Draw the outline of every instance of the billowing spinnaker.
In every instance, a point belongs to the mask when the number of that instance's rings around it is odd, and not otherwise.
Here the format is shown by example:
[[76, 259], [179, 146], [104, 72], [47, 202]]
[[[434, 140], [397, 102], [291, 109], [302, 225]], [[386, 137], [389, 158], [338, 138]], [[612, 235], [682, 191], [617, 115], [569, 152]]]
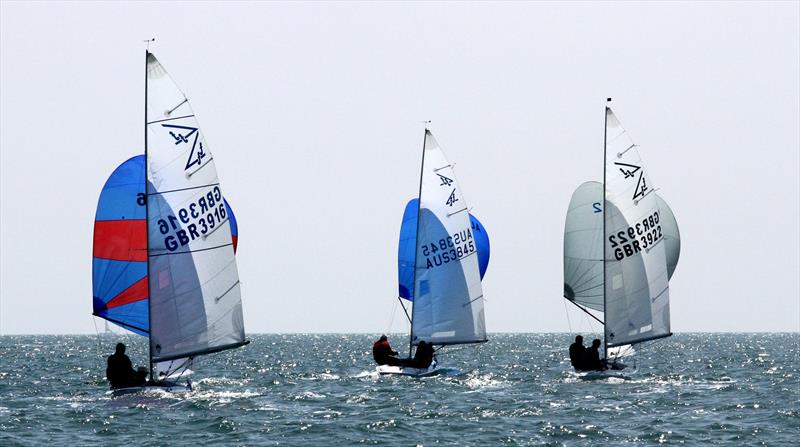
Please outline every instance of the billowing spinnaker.
[[[398, 271], [399, 297], [413, 301], [413, 294], [415, 247], [417, 225], [418, 199], [412, 199], [407, 204], [404, 211], [400, 233], [398, 253]], [[488, 234], [485, 228], [477, 218], [469, 213], [470, 223], [477, 248], [480, 277], [482, 281], [488, 266], [490, 255], [490, 244]]]
[[141, 335], [146, 335], [149, 329], [148, 309], [147, 237], [144, 186], [145, 171], [143, 154], [124, 162], [113, 172], [103, 187], [98, 203], [94, 227], [93, 258], [93, 314]]
[[638, 150], [611, 110], [607, 109], [607, 157], [606, 168], [605, 251], [606, 262], [605, 269], [605, 326], [607, 346], [628, 344], [670, 335], [668, 280], [663, 229], [661, 225], [661, 213], [658, 207], [653, 186], [641, 160]]
[[151, 348], [154, 362], [203, 354], [239, 346], [245, 342], [239, 280], [234, 255], [229, 219], [213, 160], [188, 101], [153, 55], [148, 53], [147, 64], [148, 211], [149, 215], [148, 231], [151, 314]]
[[[602, 198], [603, 192], [602, 183], [590, 181], [579, 186], [573, 194], [567, 214], [564, 239], [564, 297], [584, 306], [599, 311], [604, 311], [603, 302], [603, 283], [604, 285], [602, 254]], [[658, 194], [654, 193], [658, 203], [658, 207], [662, 212], [661, 223], [664, 239], [668, 271], [668, 278], [671, 278], [678, 261], [680, 250], [680, 239], [677, 223], [669, 207]]]
[[426, 130], [423, 160], [421, 193], [415, 269], [414, 305], [412, 309], [412, 343], [417, 344], [421, 339], [438, 345], [486, 341], [482, 291], [477, 255], [477, 246], [468, 215], [468, 209], [455, 176], [453, 169], [430, 132]]
[[564, 236], [564, 297], [594, 310], [603, 311], [603, 287], [604, 283], [603, 264], [603, 220], [602, 205], [603, 187], [601, 183], [592, 181], [584, 183], [578, 187], [572, 196], [567, 213]]
[[671, 209], [665, 201], [656, 193], [658, 207], [661, 212], [661, 225], [664, 237], [664, 241], [666, 253], [666, 258], [668, 273], [668, 278], [671, 279], [673, 275], [679, 259], [681, 243], [680, 240], [680, 234], [676, 219]]

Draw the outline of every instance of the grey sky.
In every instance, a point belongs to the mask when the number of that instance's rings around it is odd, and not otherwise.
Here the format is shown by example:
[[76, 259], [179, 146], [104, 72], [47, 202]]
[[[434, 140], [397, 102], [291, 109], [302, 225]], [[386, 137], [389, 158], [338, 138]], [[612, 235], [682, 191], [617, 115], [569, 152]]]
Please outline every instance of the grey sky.
[[614, 96], [614, 110], [640, 148], [653, 183], [675, 212], [682, 234], [682, 256], [671, 284], [672, 331], [797, 331], [800, 325], [800, 7], [797, 2], [771, 3], [546, 4], [407, 4], [21, 3], [3, 2], [0, 8], [0, 332], [5, 333], [93, 333], [91, 294], [92, 227], [99, 190], [117, 164], [143, 151], [143, 38], [157, 37], [153, 50], [191, 101], [215, 158], [224, 191], [236, 212], [240, 229], [238, 263], [248, 332], [313, 332], [386, 331], [397, 293], [396, 252], [402, 207], [417, 193], [423, 120], [432, 120], [431, 129], [456, 168], [464, 194], [492, 238], [492, 258], [484, 284], [487, 328], [491, 331], [568, 331], [562, 292], [562, 242], [565, 213], [571, 193], [584, 180], [601, 180], [604, 97]]

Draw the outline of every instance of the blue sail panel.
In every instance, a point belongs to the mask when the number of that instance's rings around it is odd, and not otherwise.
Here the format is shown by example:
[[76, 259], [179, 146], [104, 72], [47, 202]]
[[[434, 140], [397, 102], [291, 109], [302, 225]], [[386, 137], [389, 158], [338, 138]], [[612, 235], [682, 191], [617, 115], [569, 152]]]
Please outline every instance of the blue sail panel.
[[145, 168], [145, 156], [139, 155], [127, 160], [114, 170], [102, 189], [98, 203], [94, 226], [93, 267], [92, 275], [93, 289], [93, 314], [140, 334], [146, 334], [149, 328], [148, 319], [147, 228], [146, 223]]
[[[418, 205], [418, 199], [412, 199], [407, 203], [403, 215], [399, 241], [398, 256], [398, 274], [399, 296], [413, 302], [413, 294], [414, 272], [416, 253], [416, 240]], [[477, 218], [470, 214], [470, 220], [476, 243], [481, 280], [483, 278], [488, 267], [490, 255], [490, 245], [487, 231]]]

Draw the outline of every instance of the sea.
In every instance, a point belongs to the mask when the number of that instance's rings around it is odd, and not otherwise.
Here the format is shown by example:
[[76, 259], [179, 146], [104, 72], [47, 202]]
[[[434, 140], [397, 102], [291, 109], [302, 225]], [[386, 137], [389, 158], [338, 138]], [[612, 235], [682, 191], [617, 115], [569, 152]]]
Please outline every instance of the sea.
[[[146, 339], [132, 335], [0, 336], [0, 446], [33, 445], [176, 446], [239, 445], [342, 446], [368, 445], [413, 446], [453, 445], [457, 446], [718, 445], [800, 446], [800, 333], [685, 333], [639, 346], [624, 377], [587, 381], [570, 370], [567, 351], [574, 335], [562, 334], [491, 334], [486, 344], [445, 347], [436, 356], [448, 373], [426, 378], [376, 375], [370, 349], [377, 334], [252, 334], [246, 347], [201, 358], [194, 366], [193, 391], [184, 395], [155, 391], [112, 398], [105, 380], [105, 358], [119, 341], [125, 342], [134, 365], [146, 364]], [[389, 340], [403, 352], [408, 337], [398, 333]]]

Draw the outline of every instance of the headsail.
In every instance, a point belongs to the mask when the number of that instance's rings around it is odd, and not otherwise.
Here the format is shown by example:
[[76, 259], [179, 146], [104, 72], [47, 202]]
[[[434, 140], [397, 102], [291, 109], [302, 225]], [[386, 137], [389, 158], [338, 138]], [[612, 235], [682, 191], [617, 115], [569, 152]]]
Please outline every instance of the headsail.
[[149, 265], [151, 310], [151, 344], [152, 360], [156, 362], [208, 353], [236, 347], [245, 343], [239, 281], [234, 254], [229, 220], [213, 159], [187, 99], [153, 55], [148, 52], [147, 57], [147, 189]]
[[149, 332], [148, 305], [147, 239], [144, 181], [145, 176], [144, 155], [138, 155], [126, 161], [116, 168], [104, 185], [98, 201], [94, 227], [93, 256], [93, 314], [141, 335], [145, 335]]
[[[415, 248], [417, 225], [417, 214], [419, 207], [418, 199], [412, 199], [406, 205], [402, 221], [398, 252], [398, 272], [399, 296], [413, 302], [413, 291], [415, 256]], [[482, 281], [487, 269], [490, 257], [490, 245], [488, 233], [480, 221], [474, 215], [469, 214], [471, 228], [477, 248], [480, 276]]]
[[423, 340], [437, 344], [451, 344], [480, 342], [486, 340], [482, 290], [478, 265], [477, 246], [468, 215], [468, 209], [455, 176], [452, 165], [448, 162], [438, 144], [430, 132], [426, 129], [418, 217], [418, 223], [412, 317], [411, 341], [414, 345]]
[[607, 346], [629, 344], [670, 335], [668, 278], [663, 229], [661, 225], [662, 214], [659, 209], [651, 180], [642, 162], [637, 148], [620, 124], [611, 109], [607, 108], [606, 170], [605, 217], [605, 329]]

